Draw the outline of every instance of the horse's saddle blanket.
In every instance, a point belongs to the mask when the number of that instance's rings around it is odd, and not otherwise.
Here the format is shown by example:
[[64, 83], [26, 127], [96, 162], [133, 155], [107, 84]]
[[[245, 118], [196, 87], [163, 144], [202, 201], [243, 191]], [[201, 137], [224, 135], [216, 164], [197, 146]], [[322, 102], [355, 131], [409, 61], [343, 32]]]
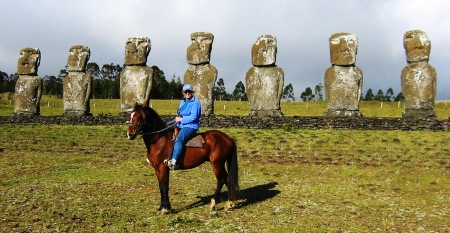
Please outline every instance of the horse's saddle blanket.
[[201, 135], [199, 134], [197, 135], [188, 141], [186, 144], [187, 147], [199, 147], [201, 148], [205, 142]]

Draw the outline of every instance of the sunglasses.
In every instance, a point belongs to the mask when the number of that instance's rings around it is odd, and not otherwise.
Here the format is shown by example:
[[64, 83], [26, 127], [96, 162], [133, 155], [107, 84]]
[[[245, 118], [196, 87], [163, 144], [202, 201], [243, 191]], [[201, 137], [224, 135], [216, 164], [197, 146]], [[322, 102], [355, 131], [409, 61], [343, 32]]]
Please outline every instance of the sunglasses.
[[183, 93], [188, 94], [188, 93], [192, 93], [192, 91], [183, 91]]

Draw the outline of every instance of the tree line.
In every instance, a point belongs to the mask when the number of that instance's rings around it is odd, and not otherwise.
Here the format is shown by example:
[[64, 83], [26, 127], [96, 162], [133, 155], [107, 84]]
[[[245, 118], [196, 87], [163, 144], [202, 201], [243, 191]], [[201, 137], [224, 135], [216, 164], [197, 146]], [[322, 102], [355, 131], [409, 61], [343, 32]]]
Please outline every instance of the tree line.
[[[87, 70], [93, 78], [92, 87], [92, 98], [97, 99], [120, 99], [120, 76], [123, 66], [112, 64], [105, 64], [101, 67], [93, 61], [87, 65]], [[154, 73], [152, 89], [150, 99], [180, 99], [183, 97], [181, 92], [183, 83], [180, 78], [174, 74], [171, 79], [167, 82], [164, 72], [156, 66], [152, 66]], [[230, 94], [226, 90], [224, 80], [220, 77], [214, 85], [213, 93], [215, 100], [226, 101], [248, 101], [244, 84], [241, 80], [236, 84], [234, 89]], [[62, 99], [63, 91], [63, 78], [68, 72], [63, 68], [58, 76], [49, 76], [47, 75], [43, 77], [43, 94], [55, 96]], [[395, 96], [392, 88], [387, 89], [386, 94], [380, 89], [375, 95], [370, 87], [365, 95], [361, 95], [361, 100], [370, 101], [374, 100], [387, 102], [404, 100], [401, 92]], [[17, 73], [8, 75], [7, 73], [0, 71], [0, 93], [9, 93], [10, 99], [15, 90], [15, 84], [19, 76]], [[314, 87], [314, 92], [311, 87], [307, 87], [300, 95], [301, 101], [321, 101], [325, 99], [323, 85], [320, 83]], [[290, 83], [284, 87], [281, 99], [295, 101], [294, 90], [294, 86]]]
[[[364, 96], [362, 92], [361, 95], [360, 100], [365, 101], [378, 101], [387, 102], [400, 101], [404, 101], [404, 98], [402, 92], [401, 92], [394, 96], [394, 92], [392, 88], [388, 88], [385, 94], [380, 88], [375, 96], [373, 91], [370, 87]], [[311, 87], [304, 88], [306, 89], [301, 93], [300, 98], [304, 101], [319, 101], [324, 100], [323, 87], [324, 86], [320, 83], [314, 87], [314, 93]], [[292, 84], [288, 84], [290, 85], [286, 86], [285, 90], [285, 92], [287, 87]], [[293, 91], [289, 91], [289, 93], [293, 93]], [[294, 89], [291, 86], [290, 89]]]

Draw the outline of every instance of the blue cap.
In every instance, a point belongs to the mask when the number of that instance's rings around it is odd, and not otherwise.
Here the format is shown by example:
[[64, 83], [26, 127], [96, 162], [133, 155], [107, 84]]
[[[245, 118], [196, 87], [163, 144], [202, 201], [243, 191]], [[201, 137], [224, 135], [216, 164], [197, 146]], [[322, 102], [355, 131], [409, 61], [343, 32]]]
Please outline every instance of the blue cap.
[[194, 92], [192, 85], [188, 84], [186, 84], [184, 85], [182, 90], [185, 91], [189, 91]]

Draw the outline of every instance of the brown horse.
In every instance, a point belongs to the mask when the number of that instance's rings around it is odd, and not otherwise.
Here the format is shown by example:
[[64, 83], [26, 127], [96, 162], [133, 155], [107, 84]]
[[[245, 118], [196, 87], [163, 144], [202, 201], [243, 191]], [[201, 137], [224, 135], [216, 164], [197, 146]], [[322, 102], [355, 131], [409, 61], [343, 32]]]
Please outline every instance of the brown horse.
[[[215, 212], [216, 206], [216, 201], [220, 200], [220, 194], [224, 183], [227, 187], [228, 193], [228, 201], [225, 207], [225, 211], [234, 207], [239, 189], [238, 182], [237, 148], [234, 140], [226, 134], [217, 130], [210, 130], [199, 134], [203, 137], [205, 142], [201, 148], [186, 147], [184, 156], [181, 158], [177, 169], [189, 169], [194, 168], [207, 161], [211, 162], [216, 178], [216, 190], [210, 204], [210, 210]], [[133, 140], [138, 135], [142, 135], [147, 151], [147, 159], [155, 171], [159, 184], [161, 199], [159, 210], [161, 214], [169, 213], [171, 209], [169, 197], [169, 168], [164, 165], [163, 161], [168, 158], [171, 153], [174, 142], [173, 140], [174, 127], [167, 125], [153, 109], [144, 105], [143, 106], [136, 103], [133, 111], [130, 116], [129, 126], [127, 132], [128, 139]], [[227, 164], [227, 169], [224, 165]]]

